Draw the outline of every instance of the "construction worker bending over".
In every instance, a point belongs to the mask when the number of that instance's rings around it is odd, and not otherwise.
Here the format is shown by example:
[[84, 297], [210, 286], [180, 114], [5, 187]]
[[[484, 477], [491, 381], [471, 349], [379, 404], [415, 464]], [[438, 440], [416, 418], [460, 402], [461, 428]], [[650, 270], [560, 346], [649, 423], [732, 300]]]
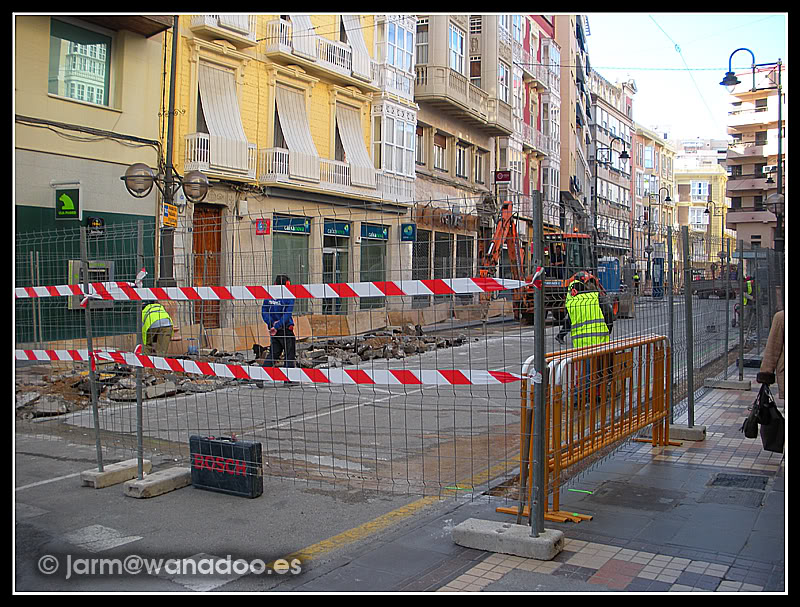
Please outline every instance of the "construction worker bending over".
[[154, 302], [144, 307], [142, 313], [142, 332], [143, 354], [154, 354], [158, 356], [165, 356], [167, 352], [173, 333], [173, 323], [171, 318], [160, 302]]

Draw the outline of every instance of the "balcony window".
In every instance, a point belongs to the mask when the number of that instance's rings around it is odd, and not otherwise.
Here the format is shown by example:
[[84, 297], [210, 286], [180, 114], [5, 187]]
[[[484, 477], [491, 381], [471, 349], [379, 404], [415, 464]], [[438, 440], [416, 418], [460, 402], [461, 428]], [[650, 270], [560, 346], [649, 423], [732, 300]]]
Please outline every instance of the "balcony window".
[[498, 62], [498, 98], [504, 102], [509, 104], [509, 80], [510, 78], [508, 66], [501, 62]]
[[481, 88], [481, 56], [470, 56], [470, 81], [475, 87]]
[[463, 31], [451, 24], [450, 24], [449, 47], [449, 67], [453, 70], [460, 74], [464, 73], [465, 36]]
[[707, 200], [708, 196], [709, 182], [705, 181], [700, 181], [692, 180], [691, 185], [691, 197], [692, 201], [703, 201]]
[[512, 15], [512, 31], [513, 39], [521, 45], [522, 45], [525, 27], [524, 24], [524, 19], [522, 15], [514, 14], [516, 15]]
[[645, 146], [644, 151], [644, 168], [648, 169], [652, 169], [654, 166], [654, 148], [651, 146]]
[[485, 163], [486, 153], [480, 151], [476, 149], [474, 155], [474, 178], [476, 183], [483, 184], [484, 180]]
[[416, 128], [415, 145], [415, 160], [416, 164], [423, 165], [425, 164], [424, 128], [418, 125]]
[[420, 19], [417, 24], [416, 56], [416, 64], [428, 64], [428, 32], [429, 28], [427, 19], [424, 20]]
[[470, 34], [477, 35], [481, 34], [482, 28], [482, 15], [472, 15], [470, 18]]
[[48, 75], [48, 93], [89, 102], [99, 105], [109, 106], [109, 79], [111, 60], [111, 37], [58, 20], [50, 19], [50, 61]]
[[456, 146], [456, 175], [465, 179], [469, 178], [469, 165], [468, 161], [469, 153], [466, 146], [460, 144]]
[[433, 158], [434, 168], [443, 171], [447, 171], [447, 140], [445, 136], [438, 133], [434, 135], [433, 154]]
[[373, 133], [374, 146], [376, 151], [375, 160], [375, 168], [411, 177], [414, 177], [414, 168], [412, 160], [414, 156], [414, 124], [393, 117], [381, 116], [374, 116], [373, 119], [375, 127]]
[[397, 24], [390, 21], [387, 25], [387, 63], [410, 73], [413, 69], [412, 52], [414, 48], [413, 33]]

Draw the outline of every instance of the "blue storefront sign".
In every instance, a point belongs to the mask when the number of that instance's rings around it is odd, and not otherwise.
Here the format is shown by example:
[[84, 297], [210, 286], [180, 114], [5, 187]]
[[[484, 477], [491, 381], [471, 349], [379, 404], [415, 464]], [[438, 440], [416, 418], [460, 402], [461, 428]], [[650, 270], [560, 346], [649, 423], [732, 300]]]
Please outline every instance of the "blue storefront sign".
[[389, 227], [375, 224], [361, 223], [361, 237], [364, 238], [373, 239], [388, 240], [389, 236]]
[[324, 223], [324, 234], [332, 236], [346, 237], [350, 237], [350, 230], [351, 226], [349, 222], [332, 221], [326, 220]]
[[311, 230], [311, 221], [309, 218], [297, 217], [275, 216], [272, 223], [272, 228], [273, 232], [285, 232], [303, 234], [309, 234]]
[[416, 242], [416, 223], [402, 223], [401, 226], [401, 241], [405, 241]]

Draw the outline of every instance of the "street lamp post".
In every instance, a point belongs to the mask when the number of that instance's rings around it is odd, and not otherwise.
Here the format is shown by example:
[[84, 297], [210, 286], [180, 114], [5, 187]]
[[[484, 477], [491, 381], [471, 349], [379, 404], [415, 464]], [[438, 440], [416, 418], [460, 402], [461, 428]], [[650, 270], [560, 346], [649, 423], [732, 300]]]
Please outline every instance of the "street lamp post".
[[[177, 67], [176, 63], [178, 43], [178, 16], [174, 15], [173, 20], [172, 52], [168, 106], [165, 175], [155, 174], [150, 167], [143, 163], [136, 163], [130, 166], [120, 179], [124, 181], [127, 190], [133, 197], [142, 198], [151, 193], [154, 183], [162, 194], [164, 204], [173, 204], [175, 194], [182, 186], [188, 201], [195, 203], [204, 200], [209, 188], [209, 182], [206, 176], [198, 171], [190, 171], [183, 178], [175, 172], [172, 160], [175, 105], [176, 71]], [[161, 230], [159, 278], [157, 285], [165, 287], [176, 286], [173, 269], [174, 255], [173, 251], [174, 239], [174, 228], [164, 225]]]
[[[662, 217], [663, 213], [662, 204], [671, 202], [671, 199], [669, 195], [669, 189], [665, 187], [661, 187], [656, 195], [646, 191], [646, 193], [648, 200], [648, 243], [645, 249], [647, 256], [646, 285], [651, 279], [651, 254], [653, 250], [651, 246], [652, 205], [652, 201], [654, 197], [658, 200], [657, 205], [659, 208], [659, 224], [662, 224]], [[665, 190], [667, 193], [662, 203], [661, 194], [661, 190]]]
[[[615, 141], [621, 141], [623, 145], [623, 149], [619, 156], [620, 161], [624, 163], [630, 158], [626, 150], [625, 139], [613, 135], [608, 147], [597, 147], [595, 150], [595, 170], [593, 206], [593, 252], [596, 261], [597, 257], [598, 221], [597, 223], [598, 209], [598, 196], [599, 198], [598, 184], [599, 166], [613, 166], [612, 160], [613, 146]], [[600, 161], [600, 152], [609, 152], [609, 160], [605, 161]]]
[[[782, 143], [783, 135], [782, 112], [782, 86], [781, 82], [782, 62], [780, 58], [776, 62], [756, 64], [754, 54], [750, 49], [742, 47], [733, 51], [729, 58], [729, 68], [720, 84], [726, 87], [731, 94], [735, 87], [741, 83], [732, 70], [732, 58], [739, 51], [748, 51], [752, 58], [751, 70], [752, 74], [752, 91], [777, 89], [778, 95], [778, 139], [777, 162], [777, 189], [776, 198], [782, 198], [783, 194], [782, 162], [783, 148]], [[777, 66], [777, 82], [775, 87], [756, 88], [755, 75], [756, 67]], [[782, 223], [782, 213], [776, 213], [776, 223], [774, 245], [775, 251], [784, 251], [784, 241]]]

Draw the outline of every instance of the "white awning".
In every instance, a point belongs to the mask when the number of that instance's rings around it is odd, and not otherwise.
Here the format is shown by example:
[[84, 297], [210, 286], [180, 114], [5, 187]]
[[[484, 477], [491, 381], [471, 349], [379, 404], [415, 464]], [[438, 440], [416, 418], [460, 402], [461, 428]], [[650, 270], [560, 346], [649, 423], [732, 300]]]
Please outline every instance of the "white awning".
[[314, 28], [311, 23], [310, 15], [291, 15], [290, 17], [292, 24], [292, 46], [294, 53], [315, 61], [317, 58], [317, 36]]
[[352, 71], [354, 76], [370, 82], [372, 77], [370, 57], [363, 36], [360, 19], [360, 15], [343, 15], [341, 16], [347, 35], [348, 41], [352, 49]]
[[219, 26], [247, 35], [250, 35], [249, 14], [219, 14]]
[[201, 63], [199, 67], [199, 87], [205, 121], [209, 131], [210, 149], [210, 162], [213, 167], [218, 167], [228, 171], [248, 172], [248, 164], [247, 139], [244, 132], [236, 92], [234, 74], [229, 71]]
[[289, 149], [289, 173], [290, 177], [318, 182], [320, 178], [320, 168], [319, 157], [312, 138], [306, 111], [305, 95], [301, 91], [281, 86], [276, 86], [276, 102], [278, 114], [285, 141]]
[[376, 188], [376, 177], [375, 170], [364, 142], [363, 131], [360, 118], [360, 114], [358, 110], [342, 104], [336, 104], [336, 121], [339, 132], [346, 156], [346, 162], [351, 166], [351, 184], [359, 186]]

